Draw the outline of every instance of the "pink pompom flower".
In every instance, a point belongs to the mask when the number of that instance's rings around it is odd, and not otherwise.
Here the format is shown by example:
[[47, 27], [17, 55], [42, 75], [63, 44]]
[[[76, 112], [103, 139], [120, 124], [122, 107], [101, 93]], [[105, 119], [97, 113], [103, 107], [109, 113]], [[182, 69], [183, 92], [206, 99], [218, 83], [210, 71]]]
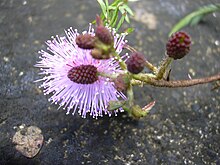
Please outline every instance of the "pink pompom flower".
[[[43, 83], [39, 86], [42, 88], [45, 95], [50, 94], [49, 101], [56, 104], [59, 104], [59, 108], [66, 109], [66, 114], [72, 113], [73, 115], [77, 111], [85, 119], [88, 113], [94, 118], [105, 115], [111, 116], [113, 112], [116, 116], [118, 112], [123, 112], [122, 108], [110, 112], [107, 109], [109, 101], [116, 101], [120, 99], [126, 99], [126, 96], [121, 92], [116, 90], [113, 82], [109, 81], [109, 79], [104, 77], [98, 76], [97, 72], [102, 72], [110, 74], [116, 74], [121, 72], [119, 64], [112, 58], [104, 60], [100, 60], [92, 58], [90, 49], [83, 49], [78, 47], [75, 40], [79, 33], [71, 28], [66, 31], [65, 30], [66, 36], [61, 37], [57, 36], [46, 42], [48, 47], [46, 52], [43, 50], [39, 51], [40, 55], [40, 59], [35, 66], [40, 68], [40, 75], [45, 75], [35, 82], [41, 81]], [[114, 41], [114, 47], [117, 53], [121, 53], [122, 50], [125, 43], [125, 34], [119, 35], [113, 31]], [[94, 29], [90, 25], [88, 31], [85, 31], [81, 34], [89, 34], [93, 36], [95, 35]], [[126, 58], [125, 54], [122, 58]]]

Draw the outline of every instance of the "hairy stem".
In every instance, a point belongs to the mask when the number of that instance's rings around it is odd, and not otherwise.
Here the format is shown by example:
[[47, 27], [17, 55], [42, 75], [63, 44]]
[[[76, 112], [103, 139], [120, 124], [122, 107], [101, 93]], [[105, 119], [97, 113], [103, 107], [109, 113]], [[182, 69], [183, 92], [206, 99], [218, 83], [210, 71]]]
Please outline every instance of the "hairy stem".
[[118, 75], [119, 74], [110, 74], [103, 72], [98, 72], [98, 76], [100, 76], [112, 79], [116, 79]]
[[158, 80], [162, 79], [166, 71], [166, 70], [170, 64], [173, 60], [173, 59], [167, 56], [166, 58], [161, 64], [158, 70], [157, 74], [157, 78]]
[[147, 84], [159, 87], [167, 87], [171, 88], [186, 87], [202, 84], [208, 83], [220, 80], [220, 73], [209, 77], [207, 77], [202, 78], [187, 80], [183, 80], [169, 81], [161, 80], [157, 80], [153, 78], [148, 77], [148, 78], [140, 80], [141, 79], [133, 80], [132, 79], [132, 84], [135, 85], [142, 85], [142, 81]]
[[131, 84], [130, 84], [127, 90], [127, 94], [128, 98], [129, 107], [132, 107], [134, 104], [134, 99], [133, 88]]
[[125, 63], [121, 58], [115, 51], [113, 54], [115, 60], [118, 61], [121, 68], [121, 69], [126, 70], [127, 67]]
[[148, 61], [146, 61], [145, 66], [153, 72], [154, 74], [157, 73], [158, 70], [157, 67], [156, 67], [151, 63]]

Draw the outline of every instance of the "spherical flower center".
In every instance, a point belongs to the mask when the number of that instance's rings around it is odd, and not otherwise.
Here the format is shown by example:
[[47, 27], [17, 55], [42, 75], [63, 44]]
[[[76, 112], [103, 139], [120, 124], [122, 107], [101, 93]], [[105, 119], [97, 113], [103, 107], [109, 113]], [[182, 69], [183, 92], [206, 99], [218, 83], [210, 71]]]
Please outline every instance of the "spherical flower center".
[[95, 66], [91, 65], [79, 65], [81, 66], [74, 67], [69, 70], [68, 75], [67, 75], [70, 80], [76, 83], [81, 84], [92, 84], [96, 81], [98, 80], [97, 69]]

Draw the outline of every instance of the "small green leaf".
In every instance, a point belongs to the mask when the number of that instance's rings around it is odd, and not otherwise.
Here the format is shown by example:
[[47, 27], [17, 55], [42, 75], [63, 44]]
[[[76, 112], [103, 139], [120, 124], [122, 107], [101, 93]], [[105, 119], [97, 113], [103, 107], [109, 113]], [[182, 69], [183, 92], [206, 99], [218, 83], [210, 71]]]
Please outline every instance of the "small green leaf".
[[109, 6], [108, 0], [105, 0], [106, 7], [107, 6]]
[[189, 14], [179, 21], [172, 29], [169, 34], [170, 37], [173, 33], [174, 33], [178, 31], [184, 27], [191, 24], [191, 25], [195, 25], [196, 24], [206, 15], [210, 13], [212, 13], [216, 11], [220, 10], [220, 4], [214, 4], [216, 5], [210, 4], [212, 5], [209, 5], [202, 7], [195, 11]]
[[117, 32], [123, 23], [125, 19], [125, 15], [121, 15], [123, 16], [121, 17], [116, 28], [116, 30]]
[[135, 14], [133, 12], [128, 5], [124, 4], [123, 6], [126, 11], [132, 16]]
[[118, 9], [119, 7], [124, 5], [124, 2], [121, 2], [117, 4]]
[[128, 23], [130, 23], [130, 20], [127, 14], [125, 17], [125, 21]]
[[170, 37], [173, 33], [174, 33], [178, 31], [187, 25], [188, 25], [191, 19], [192, 18], [186, 17], [185, 18], [178, 22], [172, 29], [169, 34]]
[[197, 25], [204, 16], [204, 14], [203, 14], [196, 16], [191, 19], [190, 24], [192, 26]]
[[116, 6], [122, 1], [120, 0], [115, 0], [112, 4], [111, 6]]
[[95, 24], [96, 22], [96, 20], [94, 20], [93, 19], [92, 24]]
[[104, 13], [105, 18], [107, 18], [107, 10], [105, 4], [103, 0], [97, 0], [102, 10], [103, 15]]
[[124, 32], [128, 34], [132, 33], [134, 30], [134, 28], [127, 28]]
[[110, 20], [109, 26], [114, 27], [118, 19], [118, 9], [116, 9], [113, 13], [112, 17], [111, 18], [111, 22]]
[[111, 111], [115, 110], [119, 108], [120, 108], [126, 104], [126, 101], [109, 101], [108, 110]]
[[109, 6], [108, 9], [110, 10], [114, 10], [118, 7], [114, 6]]
[[107, 13], [106, 12], [107, 16], [106, 18], [108, 19], [109, 15], [109, 5], [108, 0], [105, 0], [106, 11]]
[[119, 7], [119, 11], [120, 11], [122, 15], [126, 12], [122, 6]]

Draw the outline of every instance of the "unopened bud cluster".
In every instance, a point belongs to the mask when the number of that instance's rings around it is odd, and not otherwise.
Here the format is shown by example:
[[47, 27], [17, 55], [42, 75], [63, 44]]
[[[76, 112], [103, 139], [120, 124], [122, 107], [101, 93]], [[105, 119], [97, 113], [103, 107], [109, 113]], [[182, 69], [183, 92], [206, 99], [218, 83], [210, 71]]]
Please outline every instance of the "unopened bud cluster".
[[132, 73], [134, 74], [138, 74], [139, 73], [144, 69], [146, 61], [144, 55], [142, 53], [138, 52], [133, 52], [126, 62], [127, 66], [127, 70]]
[[96, 28], [96, 33], [95, 33], [97, 38], [102, 42], [107, 45], [112, 45], [114, 41], [113, 35], [110, 33], [109, 29], [108, 29], [105, 27], [101, 25]]
[[76, 41], [75, 41], [79, 48], [86, 49], [93, 49], [95, 44], [95, 37], [89, 34], [83, 34], [85, 35], [80, 35], [76, 37]]
[[76, 43], [78, 46], [79, 47], [83, 49], [92, 49], [91, 52], [92, 57], [96, 59], [109, 59], [111, 56], [111, 54], [114, 49], [113, 47], [114, 43], [114, 38], [112, 34], [109, 30], [109, 29], [104, 26], [103, 26], [102, 22], [98, 16], [97, 18], [97, 22], [99, 22], [95, 32], [95, 36], [91, 36], [90, 34], [83, 34], [76, 37]]
[[183, 32], [179, 31], [181, 32], [177, 32], [172, 35], [169, 39], [166, 46], [166, 52], [168, 56], [176, 60], [176, 59], [180, 59], [182, 58], [189, 53], [190, 49], [191, 41], [190, 37], [187, 33]]

